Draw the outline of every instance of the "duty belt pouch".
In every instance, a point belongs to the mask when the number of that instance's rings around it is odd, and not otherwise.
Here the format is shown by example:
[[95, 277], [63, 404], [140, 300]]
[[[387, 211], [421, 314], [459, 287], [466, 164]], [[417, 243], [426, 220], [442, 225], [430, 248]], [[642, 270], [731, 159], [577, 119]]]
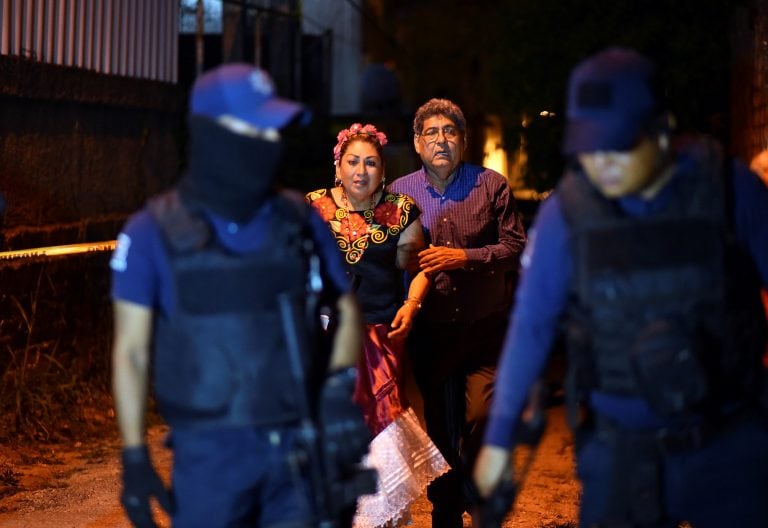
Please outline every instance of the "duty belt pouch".
[[695, 341], [681, 325], [663, 320], [657, 320], [648, 324], [640, 332], [629, 352], [630, 366], [640, 393], [654, 410], [663, 416], [673, 416], [691, 410], [705, 398], [708, 388], [706, 372], [698, 357], [698, 350]]
[[665, 518], [662, 490], [662, 466], [661, 455], [651, 435], [636, 435], [625, 431], [613, 430], [611, 446], [614, 454], [611, 481], [611, 491], [603, 526], [656, 527]]

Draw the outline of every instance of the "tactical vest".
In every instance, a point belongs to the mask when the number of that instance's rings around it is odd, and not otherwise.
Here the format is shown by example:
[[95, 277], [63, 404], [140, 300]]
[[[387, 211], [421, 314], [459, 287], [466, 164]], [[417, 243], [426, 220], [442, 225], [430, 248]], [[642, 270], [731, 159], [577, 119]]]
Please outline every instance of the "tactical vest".
[[[286, 350], [286, 339], [277, 296], [286, 293], [300, 314], [305, 295], [306, 257], [303, 250], [305, 205], [302, 199], [299, 207], [280, 195], [273, 200], [274, 209], [261, 250], [245, 254], [233, 254], [220, 244], [203, 216], [186, 208], [174, 190], [150, 200], [149, 210], [160, 226], [167, 248], [172, 271], [176, 310], [171, 315], [157, 314], [155, 322], [153, 368], [156, 399], [161, 412], [171, 425], [192, 428], [260, 425], [290, 422], [299, 419], [299, 408]], [[307, 354], [303, 351], [305, 372], [310, 368]]]
[[731, 181], [724, 182], [721, 158], [713, 146], [697, 145], [695, 169], [676, 175], [674, 194], [661, 211], [646, 217], [631, 217], [622, 212], [616, 203], [602, 196], [580, 171], [566, 174], [557, 189], [569, 232], [574, 265], [566, 327], [571, 382], [572, 400], [592, 390], [645, 399], [656, 412], [670, 417], [703, 412], [749, 398], [760, 389], [760, 358], [765, 346], [765, 319], [759, 299], [759, 279], [751, 259], [734, 243], [724, 191], [731, 188]]

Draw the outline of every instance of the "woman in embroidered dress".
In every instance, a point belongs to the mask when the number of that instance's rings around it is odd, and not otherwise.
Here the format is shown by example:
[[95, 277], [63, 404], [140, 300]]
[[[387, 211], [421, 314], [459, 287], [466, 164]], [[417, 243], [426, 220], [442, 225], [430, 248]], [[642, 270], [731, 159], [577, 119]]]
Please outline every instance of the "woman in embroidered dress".
[[[409, 196], [384, 192], [384, 169], [382, 151], [387, 137], [370, 124], [363, 126], [357, 123], [337, 134], [338, 143], [334, 149], [335, 187], [309, 192], [306, 197], [327, 223], [358, 284], [357, 292], [366, 324], [366, 338], [355, 399], [361, 406], [367, 423], [373, 434], [367, 464], [376, 468], [379, 475], [378, 494], [365, 496], [359, 500], [354, 526], [360, 528], [408, 525], [410, 520], [410, 505], [420, 496], [431, 481], [449, 469], [445, 460], [421, 427], [405, 396], [402, 385], [402, 371], [405, 339], [430, 284], [430, 278], [418, 269], [417, 252], [425, 246], [418, 208]], [[403, 295], [405, 271], [412, 277], [407, 296]]]

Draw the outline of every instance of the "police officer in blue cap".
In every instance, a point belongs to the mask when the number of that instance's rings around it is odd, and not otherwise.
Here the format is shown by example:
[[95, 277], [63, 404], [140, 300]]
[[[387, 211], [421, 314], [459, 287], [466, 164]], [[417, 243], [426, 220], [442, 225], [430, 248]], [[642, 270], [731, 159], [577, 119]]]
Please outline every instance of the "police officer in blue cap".
[[569, 82], [564, 152], [572, 162], [555, 191], [539, 208], [522, 261], [523, 272], [497, 378], [495, 398], [483, 448], [473, 474], [481, 496], [491, 497], [509, 475], [510, 448], [516, 443], [528, 391], [541, 372], [556, 335], [564, 327], [569, 359], [567, 412], [576, 435], [577, 473], [582, 485], [580, 525], [586, 527], [676, 527], [685, 520], [697, 528], [733, 526], [758, 528], [768, 526], [768, 430], [766, 426], [765, 370], [760, 363], [766, 340], [766, 321], [760, 305], [759, 288], [768, 285], [768, 189], [741, 163], [724, 159], [716, 143], [702, 138], [672, 138], [672, 121], [661, 105], [653, 62], [631, 49], [610, 48], [590, 57], [573, 69]]
[[[275, 190], [275, 170], [281, 154], [280, 130], [304, 111], [300, 104], [276, 97], [271, 79], [265, 72], [246, 64], [226, 64], [201, 75], [192, 88], [189, 112], [189, 164], [177, 187], [154, 198], [124, 226], [111, 261], [115, 325], [113, 352], [113, 393], [122, 442], [123, 486], [121, 501], [130, 520], [137, 527], [155, 527], [150, 506], [152, 496], [171, 514], [174, 527], [317, 527], [317, 489], [312, 489], [310, 475], [319, 462], [305, 443], [308, 402], [303, 400], [318, 368], [327, 373], [313, 416], [320, 415], [326, 445], [335, 447], [322, 466], [339, 473], [357, 465], [370, 439], [360, 411], [351, 401], [361, 330], [360, 316], [334, 242], [322, 220], [305, 204], [302, 196]], [[304, 313], [309, 270], [326, 286], [323, 293], [338, 310], [338, 328], [328, 361], [290, 343], [301, 342], [312, 315]], [[172, 488], [167, 490], [151, 463], [145, 441], [145, 420], [150, 379], [160, 412], [171, 427], [169, 443], [173, 451]]]

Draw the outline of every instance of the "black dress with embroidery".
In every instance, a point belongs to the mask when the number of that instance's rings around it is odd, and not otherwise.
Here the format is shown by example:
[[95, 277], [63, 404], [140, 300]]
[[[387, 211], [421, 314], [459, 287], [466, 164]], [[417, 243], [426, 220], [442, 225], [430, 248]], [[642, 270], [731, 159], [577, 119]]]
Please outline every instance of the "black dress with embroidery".
[[328, 188], [309, 193], [306, 197], [327, 223], [351, 271], [359, 277], [357, 296], [362, 307], [366, 330], [353, 399], [360, 405], [369, 428], [374, 435], [365, 464], [376, 469], [380, 476], [377, 494], [360, 497], [353, 528], [375, 528], [406, 525], [410, 505], [425, 491], [428, 484], [449, 469], [447, 462], [421, 427], [402, 390], [404, 341], [393, 342], [388, 336], [390, 325], [403, 300], [404, 274], [396, 265], [397, 246], [401, 233], [419, 217], [420, 212], [409, 196], [385, 193], [378, 202], [366, 211], [349, 211], [335, 202]]
[[328, 188], [306, 194], [308, 201], [328, 224], [346, 261], [350, 266], [350, 272], [357, 276], [358, 284], [356, 291], [366, 324], [387, 324], [391, 322], [404, 297], [403, 273], [396, 265], [397, 246], [401, 233], [420, 216], [420, 211], [411, 198], [402, 194], [384, 193], [373, 208], [363, 211], [349, 211], [335, 202]]

